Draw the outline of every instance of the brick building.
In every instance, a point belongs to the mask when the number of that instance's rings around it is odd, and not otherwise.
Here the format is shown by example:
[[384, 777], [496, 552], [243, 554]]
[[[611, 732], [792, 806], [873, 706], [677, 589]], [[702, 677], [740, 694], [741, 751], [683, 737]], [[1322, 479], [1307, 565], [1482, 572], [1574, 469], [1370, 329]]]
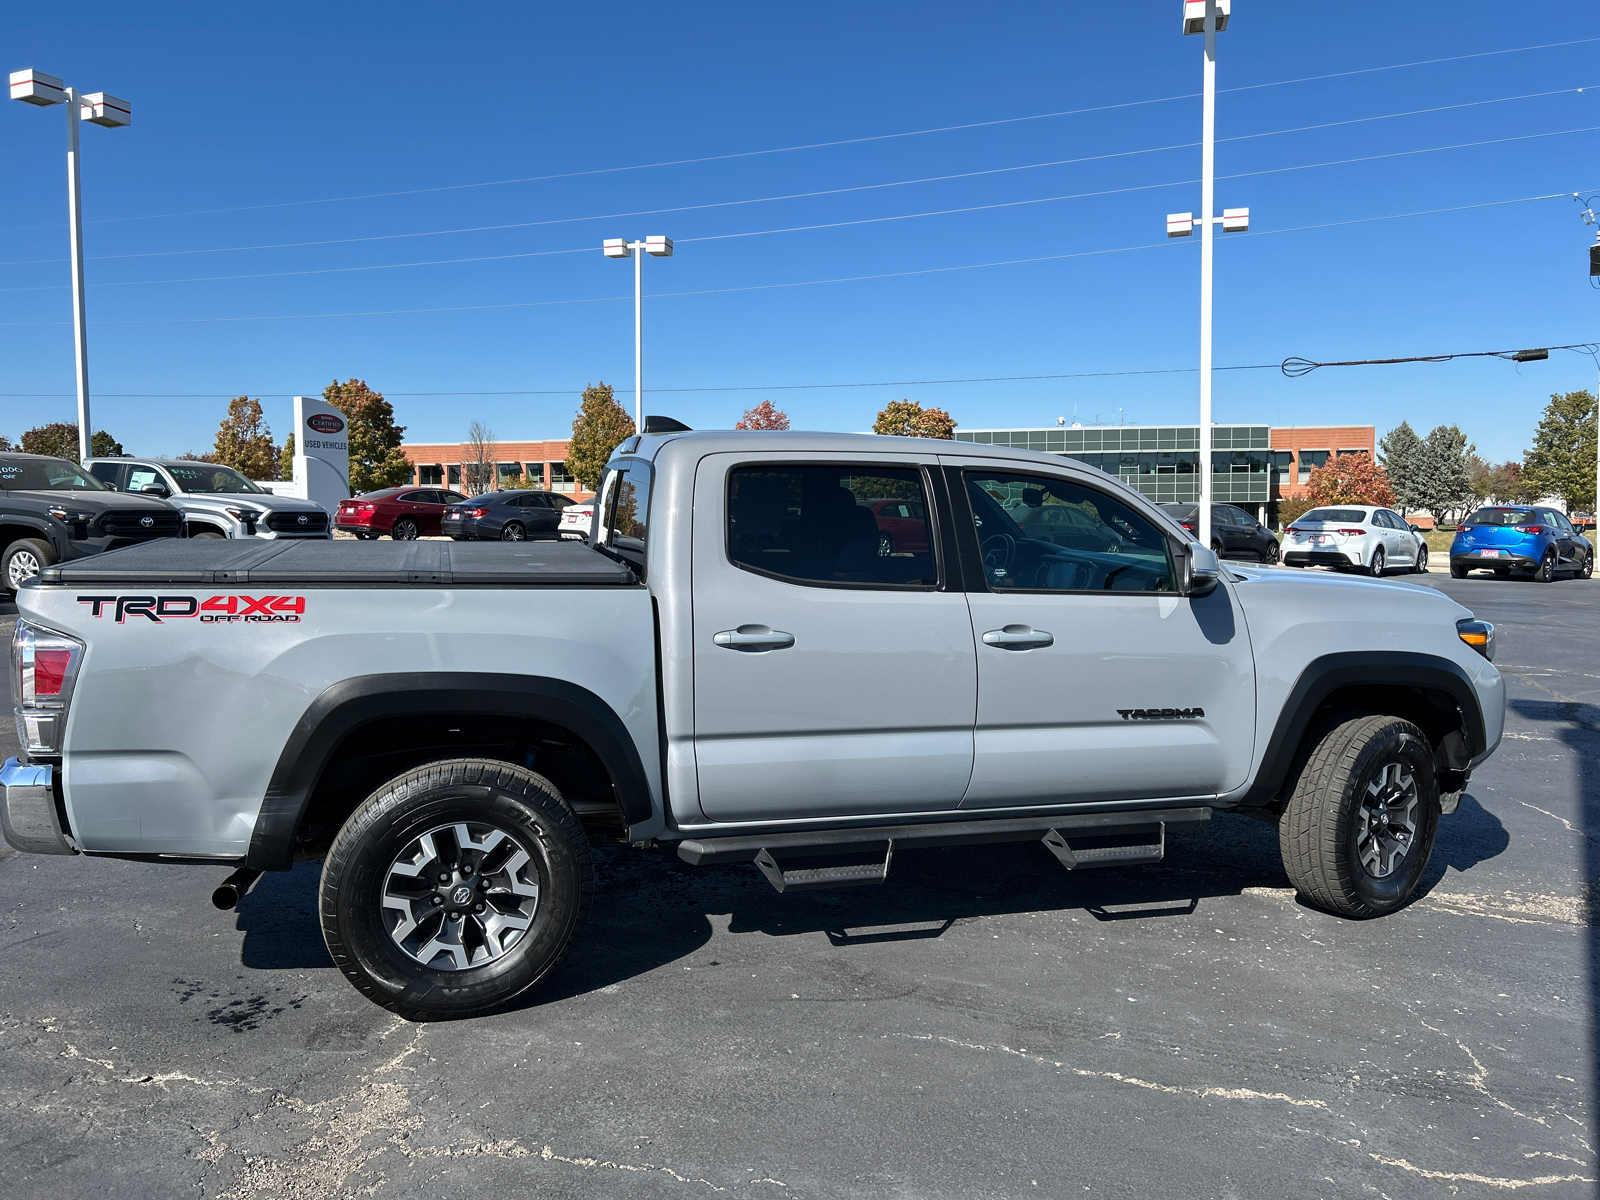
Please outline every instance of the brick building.
[[[580, 501], [591, 496], [567, 471], [565, 465], [569, 441], [562, 439], [538, 441], [500, 441], [495, 443], [496, 471], [500, 481], [505, 482], [526, 476], [543, 484], [546, 490], [570, 495]], [[461, 487], [463, 483], [463, 463], [469, 459], [469, 447], [464, 443], [405, 443], [402, 450], [413, 465], [412, 483], [421, 486]]]

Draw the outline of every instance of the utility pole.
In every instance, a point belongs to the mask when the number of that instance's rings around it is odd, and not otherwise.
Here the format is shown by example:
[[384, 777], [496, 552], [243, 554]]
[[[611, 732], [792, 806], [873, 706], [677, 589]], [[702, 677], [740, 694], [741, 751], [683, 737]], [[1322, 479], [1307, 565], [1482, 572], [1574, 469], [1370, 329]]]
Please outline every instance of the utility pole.
[[656, 257], [669, 257], [673, 255], [673, 244], [671, 238], [657, 235], [629, 242], [625, 239], [604, 239], [602, 248], [605, 256], [611, 258], [633, 258], [635, 267], [634, 315], [635, 319], [635, 432], [643, 432], [642, 399], [642, 257], [646, 253]]

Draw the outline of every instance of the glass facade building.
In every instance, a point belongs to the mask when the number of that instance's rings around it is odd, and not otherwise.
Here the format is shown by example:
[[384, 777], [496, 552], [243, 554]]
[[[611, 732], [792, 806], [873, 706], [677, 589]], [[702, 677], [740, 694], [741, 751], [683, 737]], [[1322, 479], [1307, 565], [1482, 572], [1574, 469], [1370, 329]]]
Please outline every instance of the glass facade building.
[[[955, 441], [1006, 446], [1068, 456], [1116, 477], [1157, 503], [1192, 503], [1197, 501], [1198, 426], [1104, 426], [993, 430], [957, 430]], [[1213, 427], [1213, 501], [1237, 504], [1256, 514], [1271, 501], [1273, 456], [1269, 426], [1217, 425]]]

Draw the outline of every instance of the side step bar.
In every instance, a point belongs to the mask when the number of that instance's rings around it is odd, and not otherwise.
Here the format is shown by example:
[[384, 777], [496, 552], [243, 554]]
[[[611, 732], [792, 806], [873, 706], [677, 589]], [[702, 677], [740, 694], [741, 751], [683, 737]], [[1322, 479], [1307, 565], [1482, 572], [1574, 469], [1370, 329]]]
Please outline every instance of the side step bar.
[[[778, 892], [885, 882], [896, 849], [1041, 840], [1067, 869], [1101, 866], [1148, 864], [1163, 861], [1167, 829], [1208, 824], [1213, 810], [1206, 805], [1181, 808], [1101, 813], [1069, 813], [1020, 818], [833, 829], [689, 839], [678, 843], [679, 858], [692, 865], [753, 861]], [[888, 844], [883, 862], [785, 871], [779, 864], [780, 857], [860, 853], [874, 844]], [[1072, 847], [1071, 840], [1138, 839], [1129, 844]]]

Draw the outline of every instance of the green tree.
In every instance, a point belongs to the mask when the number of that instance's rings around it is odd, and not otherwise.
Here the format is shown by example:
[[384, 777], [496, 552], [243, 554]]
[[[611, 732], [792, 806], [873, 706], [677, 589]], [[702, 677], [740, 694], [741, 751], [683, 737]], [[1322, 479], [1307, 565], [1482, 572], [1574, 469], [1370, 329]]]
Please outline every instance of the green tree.
[[295, 434], [291, 432], [286, 437], [285, 442], [278, 455], [278, 471], [277, 478], [282, 481], [293, 481], [293, 462], [296, 444]]
[[1436, 521], [1442, 522], [1472, 496], [1470, 461], [1475, 449], [1458, 427], [1441, 425], [1433, 429], [1424, 439], [1414, 479], [1415, 494], [1419, 506], [1433, 515]]
[[770, 400], [765, 400], [756, 406], [746, 410], [734, 429], [739, 430], [761, 430], [784, 431], [790, 429], [790, 421], [787, 414], [774, 406]]
[[602, 382], [585, 388], [579, 410], [573, 422], [571, 439], [566, 460], [566, 470], [576, 478], [586, 491], [597, 490], [605, 464], [618, 444], [635, 434], [635, 423], [615, 399], [612, 387]]
[[1560, 496], [1570, 512], [1593, 509], [1596, 496], [1596, 420], [1594, 395], [1585, 390], [1552, 395], [1535, 434], [1533, 447], [1525, 453], [1522, 466], [1526, 484], [1536, 497]]
[[213, 454], [217, 462], [233, 467], [250, 480], [273, 480], [277, 474], [279, 452], [264, 418], [260, 402], [241, 395], [230, 402], [227, 416], [221, 423], [215, 439]]
[[1403, 514], [1413, 507], [1423, 507], [1416, 490], [1416, 483], [1423, 447], [1422, 440], [1405, 420], [1399, 425], [1390, 431], [1379, 441], [1379, 459], [1395, 495], [1395, 501]]
[[[75, 423], [57, 422], [27, 430], [21, 437], [21, 450], [26, 453], [38, 454], [67, 459], [75, 463], [79, 462], [78, 427]], [[108, 457], [124, 454], [124, 447], [103, 430], [93, 432], [90, 449], [92, 457]]]
[[890, 402], [877, 416], [873, 426], [873, 432], [880, 435], [918, 437], [951, 440], [958, 423], [943, 409], [933, 408], [924, 409], [920, 403], [907, 400]]
[[324, 390], [323, 399], [343, 412], [347, 420], [347, 440], [352, 494], [359, 494], [410, 482], [414, 469], [401, 448], [405, 429], [395, 423], [393, 407], [381, 394], [370, 389], [363, 380], [352, 379], [344, 383], [335, 380]]

